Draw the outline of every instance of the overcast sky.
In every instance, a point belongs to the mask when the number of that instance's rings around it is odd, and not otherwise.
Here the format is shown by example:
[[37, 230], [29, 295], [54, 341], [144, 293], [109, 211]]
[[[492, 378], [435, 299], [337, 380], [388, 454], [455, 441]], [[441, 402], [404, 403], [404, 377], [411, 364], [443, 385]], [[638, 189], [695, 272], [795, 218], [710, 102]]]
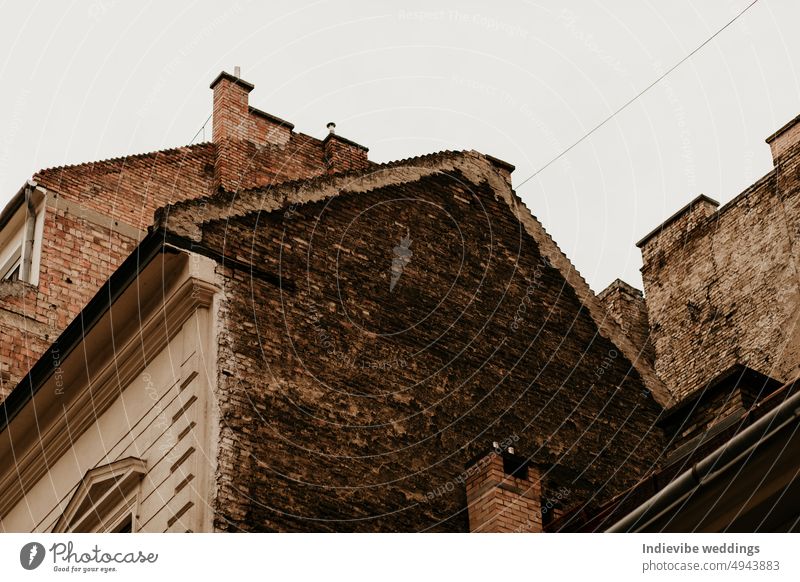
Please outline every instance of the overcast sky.
[[[327, 121], [337, 121], [337, 133], [370, 147], [370, 158], [378, 162], [446, 149], [476, 149], [516, 164], [514, 181], [517, 185], [699, 45], [740, 11], [751, 0], [656, 0], [496, 2], [253, 2], [125, 2], [118, 0], [91, 0], [87, 2], [1, 2], [0, 9], [0, 203], [4, 204], [37, 169], [174, 147], [189, 143], [211, 114], [211, 92], [207, 86], [220, 70], [241, 66], [243, 78], [255, 84], [250, 104], [296, 123], [296, 130], [323, 138]], [[799, 113], [800, 1], [762, 0], [722, 34], [599, 131], [517, 191], [597, 292], [618, 276], [641, 288], [640, 255], [634, 243], [700, 192], [725, 203], [773, 167], [765, 137]], [[210, 122], [194, 141], [211, 140]]]

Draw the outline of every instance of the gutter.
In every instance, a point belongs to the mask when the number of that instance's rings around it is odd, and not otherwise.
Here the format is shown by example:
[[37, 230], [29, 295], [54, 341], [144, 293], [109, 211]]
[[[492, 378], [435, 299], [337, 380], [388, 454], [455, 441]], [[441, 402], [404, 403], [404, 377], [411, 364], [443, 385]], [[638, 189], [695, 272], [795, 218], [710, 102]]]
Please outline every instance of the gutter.
[[0, 405], [0, 432], [4, 431], [9, 424], [22, 410], [55, 371], [57, 362], [66, 358], [82, 341], [86, 332], [95, 326], [112, 305], [137, 278], [139, 274], [159, 253], [172, 251], [164, 242], [163, 233], [150, 232], [122, 264], [100, 288], [97, 293], [37, 361], [27, 374]]
[[[56, 363], [64, 360], [83, 340], [86, 333], [94, 327], [116, 301], [137, 278], [142, 270], [160, 253], [178, 253], [180, 249], [206, 256], [229, 268], [246, 272], [287, 291], [294, 291], [296, 287], [293, 281], [282, 278], [252, 265], [220, 253], [202, 245], [159, 229], [149, 231], [136, 248], [103, 285], [84, 308], [41, 356], [26, 375], [0, 404], [0, 432], [1, 434], [56, 370]], [[24, 203], [25, 185], [15, 197], [19, 199], [15, 210]]]
[[2, 230], [14, 215], [19, 208], [26, 202], [26, 191], [35, 188], [38, 184], [32, 180], [28, 180], [9, 201], [0, 213], [0, 230]]
[[779, 406], [721, 446], [683, 473], [657, 494], [611, 526], [606, 532], [611, 533], [636, 532], [641, 530], [666, 511], [676, 502], [688, 494], [705, 486], [718, 477], [734, 462], [744, 455], [750, 453], [785, 427], [797, 422], [800, 417], [800, 391], [787, 399]]

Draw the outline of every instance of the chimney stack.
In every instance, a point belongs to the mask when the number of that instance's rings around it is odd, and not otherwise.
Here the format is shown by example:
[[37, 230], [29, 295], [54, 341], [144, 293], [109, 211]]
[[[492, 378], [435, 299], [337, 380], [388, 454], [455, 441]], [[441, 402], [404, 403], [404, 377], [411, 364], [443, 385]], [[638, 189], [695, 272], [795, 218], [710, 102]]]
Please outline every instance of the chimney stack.
[[770, 146], [773, 159], [774, 165], [778, 166], [779, 161], [784, 158], [786, 153], [800, 142], [800, 115], [798, 115], [766, 139], [766, 141]]
[[467, 465], [466, 489], [470, 532], [503, 533], [539, 533], [543, 532], [541, 504], [541, 488], [538, 471], [524, 458], [516, 455], [511, 447], [503, 449], [496, 444], [492, 451]]
[[336, 124], [330, 121], [326, 126], [329, 132], [323, 141], [324, 147], [325, 162], [327, 166], [329, 174], [365, 169], [369, 165], [368, 156], [368, 148], [350, 140], [335, 134]]
[[213, 114], [212, 139], [216, 144], [226, 139], [247, 139], [249, 130], [249, 93], [254, 89], [254, 85], [242, 80], [237, 76], [240, 72], [238, 67], [235, 68], [237, 75], [232, 75], [224, 71], [220, 73], [210, 86], [213, 91]]

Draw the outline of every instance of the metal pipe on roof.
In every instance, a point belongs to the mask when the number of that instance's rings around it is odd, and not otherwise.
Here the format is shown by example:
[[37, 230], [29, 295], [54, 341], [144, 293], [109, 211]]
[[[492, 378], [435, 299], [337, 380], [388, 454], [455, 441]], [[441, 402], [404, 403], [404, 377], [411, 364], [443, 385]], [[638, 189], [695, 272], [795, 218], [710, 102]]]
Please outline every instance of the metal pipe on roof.
[[645, 525], [671, 507], [674, 502], [694, 490], [706, 485], [713, 480], [732, 462], [749, 450], [756, 447], [774, 433], [781, 429], [784, 424], [797, 420], [800, 416], [800, 391], [787, 399], [779, 406], [711, 453], [682, 474], [649, 500], [618, 521], [605, 531], [612, 533], [638, 531]]

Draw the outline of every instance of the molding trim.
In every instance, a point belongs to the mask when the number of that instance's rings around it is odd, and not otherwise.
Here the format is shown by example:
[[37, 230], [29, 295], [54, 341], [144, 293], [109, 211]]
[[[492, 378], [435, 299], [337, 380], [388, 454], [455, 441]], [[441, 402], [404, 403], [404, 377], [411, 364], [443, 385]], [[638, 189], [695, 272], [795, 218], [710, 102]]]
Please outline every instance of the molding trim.
[[[89, 370], [90, 384], [77, 386], [67, 384], [67, 390], [78, 389], [79, 393], [70, 395], [69, 403], [56, 412], [46, 429], [26, 445], [26, 451], [20, 455], [13, 451], [14, 467], [6, 472], [0, 481], [0, 491], [4, 492], [0, 500], [0, 517], [5, 516], [48, 471], [51, 463], [65, 454], [74, 443], [119, 396], [121, 387], [127, 387], [145, 367], [147, 362], [164, 348], [181, 330], [183, 325], [197, 309], [211, 307], [218, 287], [209, 281], [187, 276], [167, 298], [156, 292], [141, 307], [141, 314], [150, 314], [140, 326], [136, 316], [124, 327], [114, 330], [114, 336], [122, 338], [122, 346], [109, 354], [103, 354], [97, 370]], [[72, 352], [62, 364], [76, 356], [92, 364], [94, 354], [79, 349]], [[140, 292], [142, 288], [133, 288], [132, 292]], [[51, 376], [48, 383], [55, 381]]]
[[[134, 457], [127, 457], [111, 463], [97, 467], [88, 471], [81, 481], [63, 513], [53, 528], [53, 533], [62, 533], [76, 530], [82, 532], [94, 529], [105, 521], [101, 508], [109, 508], [113, 510], [123, 504], [127, 505], [132, 493], [139, 485], [147, 470], [145, 461]], [[77, 514], [92, 489], [95, 485], [107, 481], [114, 481], [109, 489], [98, 499], [92, 501], [88, 511], [84, 510], [83, 514]]]
[[61, 210], [85, 220], [93, 224], [106, 228], [137, 241], [141, 241], [147, 233], [126, 223], [115, 220], [108, 216], [60, 196], [56, 191], [48, 190], [54, 195], [47, 198], [47, 207], [57, 210]]

